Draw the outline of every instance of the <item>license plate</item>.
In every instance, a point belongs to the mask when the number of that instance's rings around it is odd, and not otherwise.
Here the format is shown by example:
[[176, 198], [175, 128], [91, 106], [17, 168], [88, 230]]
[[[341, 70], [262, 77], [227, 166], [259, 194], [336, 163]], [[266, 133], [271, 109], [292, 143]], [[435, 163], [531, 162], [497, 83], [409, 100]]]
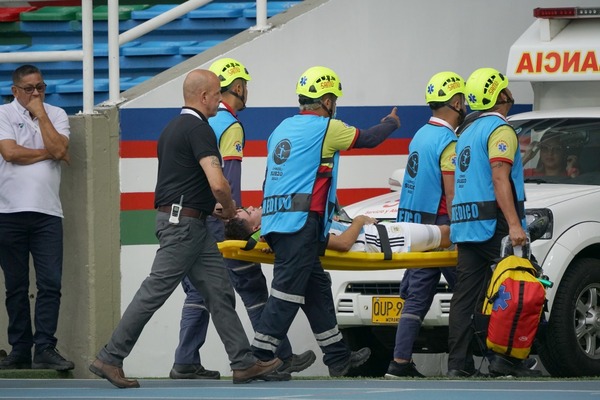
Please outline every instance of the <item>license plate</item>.
[[403, 307], [404, 300], [399, 297], [372, 297], [372, 322], [379, 324], [398, 324]]

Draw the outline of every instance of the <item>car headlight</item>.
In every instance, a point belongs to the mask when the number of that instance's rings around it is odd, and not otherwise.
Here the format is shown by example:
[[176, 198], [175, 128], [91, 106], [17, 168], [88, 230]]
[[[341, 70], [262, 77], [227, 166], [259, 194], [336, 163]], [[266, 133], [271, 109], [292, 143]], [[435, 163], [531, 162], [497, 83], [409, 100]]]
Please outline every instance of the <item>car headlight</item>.
[[526, 209], [526, 223], [528, 227], [537, 220], [544, 217], [548, 217], [548, 223], [544, 233], [538, 239], [552, 239], [553, 223], [553, 215], [551, 210], [546, 208], [541, 209]]

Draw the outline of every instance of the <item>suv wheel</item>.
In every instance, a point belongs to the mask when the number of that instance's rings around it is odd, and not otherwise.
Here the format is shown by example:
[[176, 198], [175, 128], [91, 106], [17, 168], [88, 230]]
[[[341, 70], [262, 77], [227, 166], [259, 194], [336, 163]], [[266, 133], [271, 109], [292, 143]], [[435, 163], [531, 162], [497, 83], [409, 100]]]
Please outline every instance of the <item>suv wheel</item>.
[[554, 300], [550, 317], [546, 330], [547, 334], [543, 336], [538, 351], [540, 357], [545, 367], [552, 376], [595, 376], [600, 375], [600, 260], [589, 258], [583, 258], [574, 260], [562, 279]]

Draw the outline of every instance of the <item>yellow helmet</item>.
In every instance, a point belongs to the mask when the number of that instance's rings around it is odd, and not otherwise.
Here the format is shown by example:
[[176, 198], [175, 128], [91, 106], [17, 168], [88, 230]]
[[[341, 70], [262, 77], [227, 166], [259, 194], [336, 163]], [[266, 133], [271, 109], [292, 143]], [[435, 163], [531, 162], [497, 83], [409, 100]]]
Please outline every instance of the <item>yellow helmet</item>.
[[445, 102], [451, 99], [455, 94], [460, 93], [465, 94], [465, 82], [461, 76], [453, 72], [447, 71], [435, 74], [430, 80], [426, 88], [425, 98], [427, 103], [434, 102]]
[[229, 86], [236, 78], [241, 78], [247, 81], [251, 80], [249, 73], [243, 64], [236, 60], [231, 58], [222, 58], [212, 63], [209, 69], [217, 75], [220, 81], [220, 86], [223, 88]]
[[326, 67], [316, 66], [308, 69], [301, 75], [297, 83], [296, 92], [299, 95], [305, 96], [309, 98], [316, 99], [320, 98], [324, 95], [329, 93], [333, 94], [338, 98], [342, 96], [342, 86], [338, 76], [334, 71]]
[[468, 79], [466, 84], [467, 98], [469, 105], [472, 110], [487, 110], [493, 107], [496, 103], [499, 93], [504, 89], [508, 87], [508, 80], [504, 75], [494, 68], [481, 68], [474, 71]]

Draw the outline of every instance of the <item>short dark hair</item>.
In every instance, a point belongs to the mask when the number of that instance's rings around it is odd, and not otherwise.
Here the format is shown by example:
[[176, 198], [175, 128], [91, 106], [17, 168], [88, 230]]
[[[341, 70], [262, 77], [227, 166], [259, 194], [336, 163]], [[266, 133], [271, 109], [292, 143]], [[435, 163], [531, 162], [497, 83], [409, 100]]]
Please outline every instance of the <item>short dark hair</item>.
[[428, 104], [431, 110], [437, 110], [449, 104], [454, 100], [456, 96], [461, 96], [465, 97], [463, 93], [455, 93], [451, 98], [446, 101], [442, 102], [429, 102]]
[[253, 232], [247, 221], [237, 217], [229, 220], [225, 225], [225, 230], [224, 234], [226, 240], [247, 240]]
[[40, 69], [33, 65], [27, 64], [19, 67], [15, 70], [13, 71], [12, 76], [13, 84], [16, 84], [21, 82], [22, 78], [28, 75], [33, 74], [38, 74], [42, 75]]

